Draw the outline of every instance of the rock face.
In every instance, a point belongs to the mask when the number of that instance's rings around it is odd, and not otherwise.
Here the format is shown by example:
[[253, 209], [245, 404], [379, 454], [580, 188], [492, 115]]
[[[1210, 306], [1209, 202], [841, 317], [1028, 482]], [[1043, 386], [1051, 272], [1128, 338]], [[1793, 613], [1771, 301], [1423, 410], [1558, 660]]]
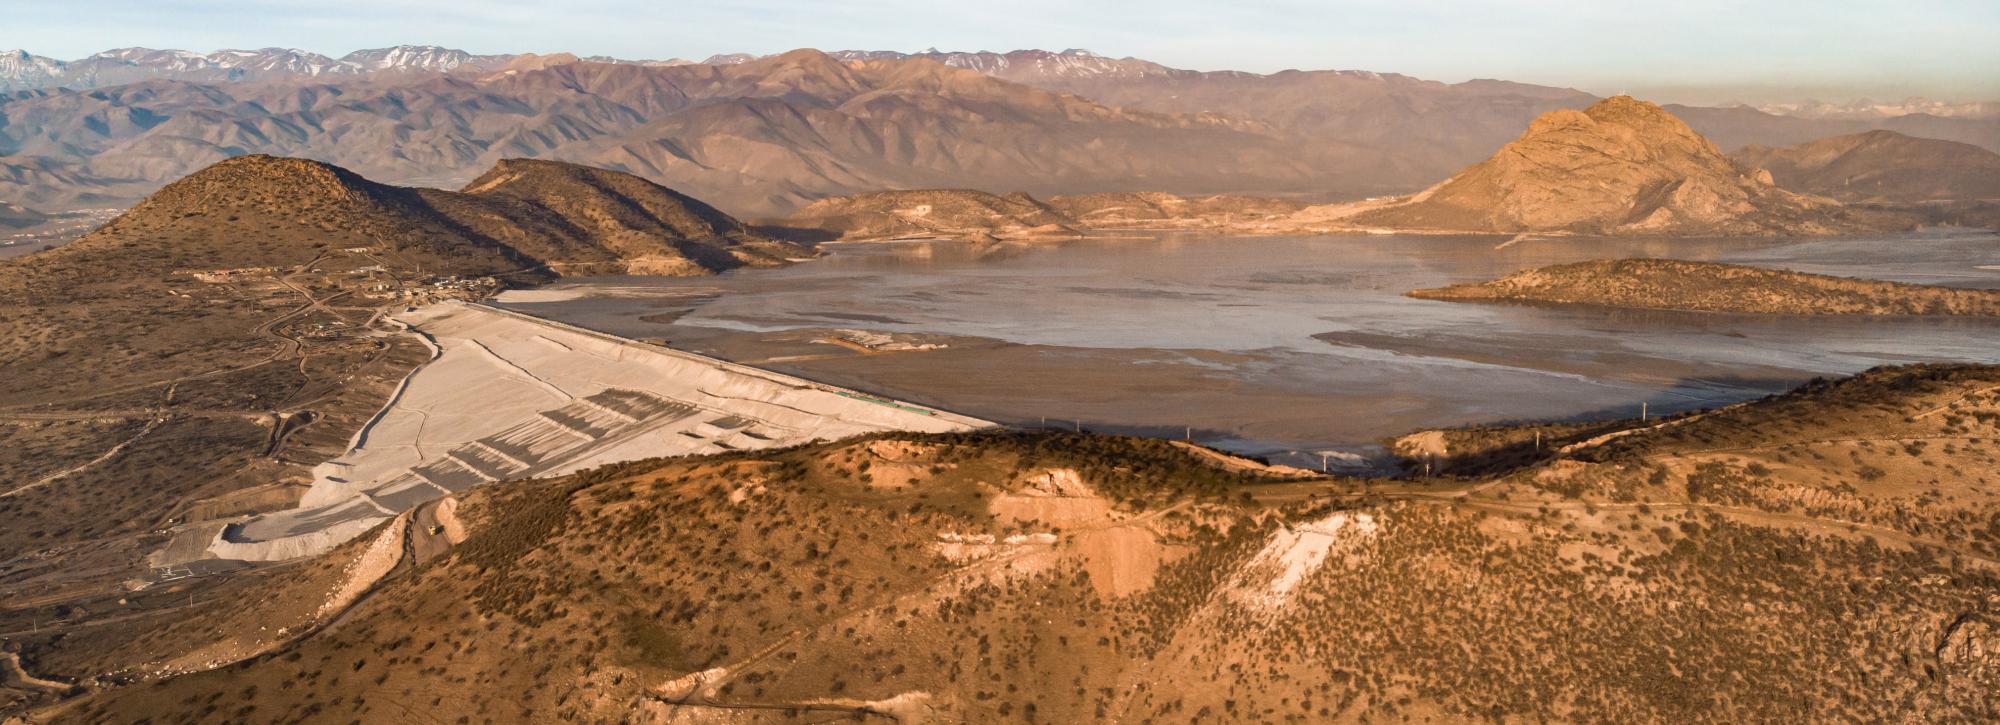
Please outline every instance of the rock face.
[[1077, 236], [1076, 221], [1045, 203], [1019, 192], [1002, 196], [976, 190], [936, 189], [874, 192], [819, 200], [780, 222], [785, 227], [822, 232], [844, 240], [886, 239], [904, 237], [922, 237], [978, 240], [1035, 237]]
[[1527, 270], [1494, 281], [1410, 291], [1410, 297], [1457, 301], [1492, 301], [1594, 305], [1635, 308], [1721, 312], [1808, 315], [2000, 315], [2000, 291], [1949, 288], [1827, 276], [1724, 264], [1658, 259], [1593, 260]]
[[1523, 135], [1488, 159], [1402, 202], [1356, 215], [1356, 223], [1385, 227], [1490, 232], [1559, 232], [1612, 235], [1750, 235], [1839, 233], [1863, 228], [1835, 204], [1779, 190], [1767, 177], [1733, 163], [1710, 142], [1656, 105], [1621, 96], [1604, 100], [1582, 111], [1555, 110], [1538, 117]]
[[1749, 146], [1731, 156], [1742, 165], [1767, 170], [1778, 185], [1792, 191], [1828, 196], [1842, 201], [1904, 203], [2000, 199], [2000, 155], [1971, 144], [1913, 137], [1891, 131], [1875, 131], [1829, 138], [1781, 148]]

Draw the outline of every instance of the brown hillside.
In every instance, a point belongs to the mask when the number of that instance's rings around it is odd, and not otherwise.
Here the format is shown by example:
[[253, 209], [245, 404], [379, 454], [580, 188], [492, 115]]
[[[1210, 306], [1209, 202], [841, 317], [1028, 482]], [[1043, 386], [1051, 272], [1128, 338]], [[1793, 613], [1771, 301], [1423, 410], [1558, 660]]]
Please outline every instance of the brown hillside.
[[1990, 720], [2000, 646], [2000, 530], [1991, 526], [2000, 503], [1980, 478], [1999, 463], [2000, 375], [1990, 365], [1897, 368], [1548, 451], [1525, 468], [1471, 480], [1347, 481], [1261, 482], [1222, 472], [1166, 442], [1060, 434], [884, 436], [775, 452], [634, 463], [563, 479], [488, 486], [467, 494], [459, 510], [471, 536], [439, 560], [387, 580], [334, 628], [299, 639], [253, 661], [74, 701], [63, 713], [77, 720], [187, 722], [227, 718], [342, 722], [400, 717], [698, 721], [739, 715], [893, 717], [905, 722], [1483, 719], [1736, 722], [1818, 713], [1829, 719]]
[[500, 163], [456, 194], [429, 190], [418, 192], [433, 206], [467, 228], [539, 259], [549, 260], [549, 267], [562, 274], [623, 273], [627, 274], [698, 275], [743, 266], [776, 266], [812, 252], [753, 232], [736, 219], [700, 201], [632, 175], [565, 163], [511, 158]]

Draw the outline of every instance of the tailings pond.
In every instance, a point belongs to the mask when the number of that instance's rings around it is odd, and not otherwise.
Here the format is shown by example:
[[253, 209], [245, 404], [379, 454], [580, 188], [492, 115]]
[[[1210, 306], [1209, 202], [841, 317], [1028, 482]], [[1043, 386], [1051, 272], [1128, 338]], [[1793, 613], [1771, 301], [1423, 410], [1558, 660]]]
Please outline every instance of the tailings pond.
[[1961, 318], [1818, 318], [1470, 304], [1409, 299], [1407, 289], [1489, 279], [1527, 267], [1596, 258], [1648, 256], [1731, 262], [1825, 274], [1970, 287], [2000, 287], [2000, 236], [1982, 232], [1942, 231], [1888, 237], [1817, 240], [1522, 240], [1487, 237], [1393, 236], [1229, 237], [1175, 235], [1030, 244], [934, 242], [829, 245], [823, 258], [782, 269], [737, 271], [714, 279], [596, 278], [503, 295], [503, 307], [998, 421], [1193, 438], [1211, 445], [1316, 467], [1325, 452], [1373, 455], [1380, 440], [1420, 428], [1506, 421], [1632, 416], [1714, 406], [1780, 391], [1816, 376], [1853, 373], [1876, 365], [1921, 361], [2000, 362], [2000, 320]]

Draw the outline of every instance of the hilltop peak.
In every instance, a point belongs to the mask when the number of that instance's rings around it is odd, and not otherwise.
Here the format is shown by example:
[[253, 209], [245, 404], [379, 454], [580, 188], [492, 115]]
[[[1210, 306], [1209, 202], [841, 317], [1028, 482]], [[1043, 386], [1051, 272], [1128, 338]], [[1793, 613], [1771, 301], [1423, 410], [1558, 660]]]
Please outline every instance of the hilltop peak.
[[168, 185], [142, 203], [135, 211], [159, 204], [184, 205], [197, 212], [206, 205], [222, 202], [280, 208], [298, 204], [315, 204], [330, 201], [353, 201], [379, 196], [383, 187], [341, 167], [311, 159], [252, 154], [224, 159]]
[[1521, 136], [1488, 159], [1401, 203], [1361, 214], [1356, 221], [1385, 226], [1495, 232], [1564, 232], [1588, 234], [1698, 234], [1743, 235], [1825, 233], [1854, 227], [1837, 206], [1780, 190], [1764, 175], [1734, 164], [1712, 143], [1659, 105], [1622, 95], [1604, 99], [1583, 110], [1557, 109], [1538, 116]]

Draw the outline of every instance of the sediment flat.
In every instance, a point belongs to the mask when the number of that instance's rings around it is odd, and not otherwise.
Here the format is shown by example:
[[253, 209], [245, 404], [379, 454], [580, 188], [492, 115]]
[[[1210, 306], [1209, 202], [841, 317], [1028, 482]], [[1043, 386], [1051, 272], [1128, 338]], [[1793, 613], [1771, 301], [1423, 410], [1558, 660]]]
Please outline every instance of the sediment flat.
[[243, 560], [287, 559], [321, 552], [423, 503], [486, 483], [565, 474], [619, 461], [786, 446], [888, 430], [947, 432], [989, 427], [986, 421], [693, 354], [659, 347], [483, 305], [448, 301], [394, 317], [437, 346], [436, 357], [413, 372], [387, 406], [357, 434], [347, 453], [316, 468], [313, 484], [296, 509], [267, 514], [229, 527], [207, 547], [213, 557]]

